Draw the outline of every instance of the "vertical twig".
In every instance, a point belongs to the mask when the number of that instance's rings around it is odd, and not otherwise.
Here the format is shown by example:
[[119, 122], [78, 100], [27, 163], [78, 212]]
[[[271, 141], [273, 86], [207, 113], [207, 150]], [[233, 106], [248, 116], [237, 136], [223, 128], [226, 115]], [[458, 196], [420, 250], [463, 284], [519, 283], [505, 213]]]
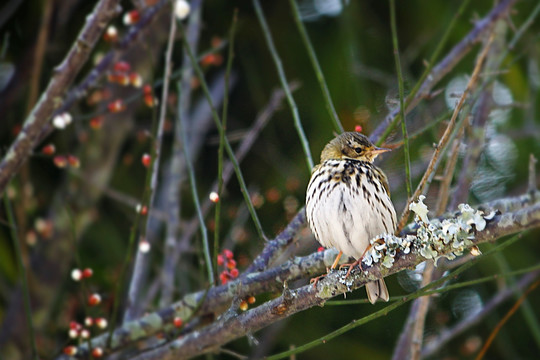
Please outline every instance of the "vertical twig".
[[273, 59], [283, 89], [285, 93], [293, 116], [295, 127], [299, 136], [305, 155], [309, 172], [314, 166], [313, 159], [310, 151], [309, 144], [301, 123], [297, 107], [290, 90], [288, 84], [282, 64], [281, 60], [274, 45], [272, 37], [261, 7], [259, 0], [253, 0], [253, 5], [263, 32], [268, 47]]
[[[471, 32], [458, 43], [452, 49], [437, 65], [433, 65], [437, 57], [444, 47], [454, 25], [459, 17], [464, 11], [470, 0], [465, 0], [456, 13], [428, 63], [428, 67], [409, 95], [405, 105], [405, 111], [409, 112], [428, 92], [445, 75], [467, 54], [472, 47], [472, 44], [479, 41], [484, 35], [484, 33], [490, 30], [494, 22], [506, 14], [510, 6], [518, 0], [505, 0], [500, 3], [485, 17], [477, 22], [477, 26], [471, 30]], [[380, 123], [370, 136], [370, 139], [380, 145], [396, 125], [398, 120], [398, 109], [389, 114], [384, 121]]]
[[301, 19], [296, 0], [289, 0], [294, 20], [298, 29], [312, 65], [323, 94], [323, 96], [328, 113], [336, 131], [339, 133], [345, 132], [336, 111], [320, 65], [304, 25]]
[[[223, 104], [222, 115], [222, 124], [224, 131], [220, 133], [220, 139], [218, 151], [218, 160], [217, 193], [221, 198], [224, 181], [223, 176], [224, 150], [225, 137], [225, 133], [227, 126], [228, 95], [229, 91], [229, 81], [234, 55], [234, 42], [238, 13], [237, 9], [234, 13], [229, 35], [229, 45], [228, 56], [225, 75], [225, 84]], [[219, 199], [215, 206], [214, 229], [214, 254], [213, 252], [214, 269], [217, 269], [217, 255], [219, 252], [219, 238], [221, 207], [221, 202]]]
[[412, 190], [411, 179], [410, 164], [409, 141], [406, 124], [404, 101], [404, 92], [403, 77], [401, 67], [397, 32], [396, 19], [395, 2], [394, 0], [390, 0], [390, 11], [391, 27], [393, 48], [397, 77], [398, 77], [399, 97], [400, 114], [404, 148], [404, 157], [406, 177], [405, 181], [406, 183], [407, 195], [410, 200], [411, 197]]
[[471, 89], [475, 86], [482, 67], [493, 39], [493, 35], [491, 35], [487, 43], [479, 57], [470, 80], [467, 85], [454, 110], [452, 117], [435, 150], [425, 172], [412, 197], [408, 201], [402, 213], [396, 232], [399, 233], [406, 223], [410, 212], [409, 207], [410, 203], [420, 195], [423, 191], [427, 181], [434, 169], [440, 155], [441, 151], [446, 145], [455, 126], [458, 115]]
[[[225, 149], [233, 166], [245, 201], [260, 238], [266, 240], [267, 238], [263, 231], [262, 226], [259, 220], [254, 207], [250, 198], [248, 190], [244, 179], [237, 160], [228, 140], [225, 136], [224, 141]], [[183, 45], [189, 57], [193, 67], [201, 83], [201, 87], [210, 107], [215, 124], [220, 134], [225, 131], [222, 126], [219, 116], [213, 104], [212, 98], [205, 80], [204, 75], [196, 59], [190, 46], [183, 35], [184, 31], [180, 27], [182, 34], [182, 39]]]
[[18, 233], [17, 226], [13, 212], [12, 206], [7, 193], [4, 193], [4, 205], [10, 228], [11, 236], [16, 254], [18, 271], [21, 277], [21, 283], [24, 295], [24, 300], [25, 316], [29, 332], [29, 339], [31, 344], [32, 354], [32, 358], [36, 360], [38, 359], [38, 355], [35, 335], [33, 323], [29, 289], [26, 268], [22, 257], [22, 253]]

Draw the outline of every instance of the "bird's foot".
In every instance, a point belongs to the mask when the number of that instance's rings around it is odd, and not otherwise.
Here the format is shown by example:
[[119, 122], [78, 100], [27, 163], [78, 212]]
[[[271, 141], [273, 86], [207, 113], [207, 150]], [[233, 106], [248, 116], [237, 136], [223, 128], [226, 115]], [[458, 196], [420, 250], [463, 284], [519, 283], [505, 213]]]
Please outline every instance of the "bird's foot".
[[313, 288], [316, 289], [317, 284], [320, 280], [328, 275], [333, 269], [331, 268], [326, 268], [327, 272], [327, 273], [310, 279], [310, 284], [313, 284]]
[[345, 267], [348, 267], [348, 270], [345, 276], [345, 279], [347, 279], [350, 275], [355, 266], [359, 266], [362, 260], [362, 257], [360, 258], [354, 262], [349, 264], [341, 264], [339, 268], [340, 270]]

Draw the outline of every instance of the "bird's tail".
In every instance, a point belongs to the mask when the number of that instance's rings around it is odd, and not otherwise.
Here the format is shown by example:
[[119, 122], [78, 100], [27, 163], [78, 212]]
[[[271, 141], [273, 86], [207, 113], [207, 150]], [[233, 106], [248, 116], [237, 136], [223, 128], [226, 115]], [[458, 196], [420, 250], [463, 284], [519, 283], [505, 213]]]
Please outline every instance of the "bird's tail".
[[373, 304], [379, 299], [387, 302], [389, 299], [389, 295], [388, 290], [385, 283], [383, 279], [379, 279], [379, 280], [367, 283], [365, 286], [367, 292], [368, 300]]

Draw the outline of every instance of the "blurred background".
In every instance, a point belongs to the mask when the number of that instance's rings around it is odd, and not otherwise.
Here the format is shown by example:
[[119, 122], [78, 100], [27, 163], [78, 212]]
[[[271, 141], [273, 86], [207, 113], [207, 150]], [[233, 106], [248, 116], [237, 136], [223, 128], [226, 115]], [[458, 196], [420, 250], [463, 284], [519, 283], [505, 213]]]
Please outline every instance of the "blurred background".
[[[133, 227], [138, 224], [151, 249], [147, 256], [137, 313], [158, 309], [187, 293], [205, 288], [206, 276], [196, 215], [175, 119], [182, 112], [190, 158], [194, 166], [199, 198], [206, 203], [218, 173], [219, 136], [198, 78], [185, 68], [189, 61], [178, 39], [172, 55], [173, 76], [167, 99], [161, 98], [170, 9], [165, 9], [135, 40], [122, 47], [109, 39], [102, 39], [75, 82], [80, 84], [106, 53], [117, 51], [116, 63], [125, 62], [146, 88], [134, 82], [122, 86], [112, 76], [124, 70], [110, 66], [96, 84], [68, 110], [73, 120], [64, 130], [57, 129], [38, 146], [5, 192], [13, 205], [23, 260], [26, 264], [40, 359], [54, 358], [70, 342], [67, 333], [70, 321], [82, 321], [86, 315], [109, 318]], [[191, 14], [181, 23], [197, 55], [220, 117], [223, 103], [230, 28], [237, 10], [234, 52], [230, 74], [226, 132], [234, 150], [248, 137], [256, 139], [239, 165], [266, 236], [273, 239], [302, 207], [310, 172], [288, 102], [282, 93], [276, 68], [251, 1], [191, 1]], [[457, 209], [459, 175], [467, 171], [459, 197], [473, 205], [528, 192], [530, 154], [540, 157], [539, 85], [540, 26], [536, 17], [528, 27], [523, 25], [538, 7], [537, 1], [523, 0], [511, 7], [510, 16], [498, 23], [491, 58], [503, 60], [485, 71], [467, 107], [472, 118], [489, 107], [482, 121], [466, 128], [447, 210]], [[387, 1], [300, 0], [296, 2], [321, 67], [337, 113], [345, 131], [359, 129], [368, 136], [400, 102], [392, 44], [389, 6]], [[25, 1], [7, 0], [0, 7], [0, 141], [4, 154], [81, 29], [95, 2], [72, 0]], [[410, 1], [396, 1], [397, 29], [406, 96], [416, 84], [453, 18], [458, 17], [436, 62], [448, 54], [496, 4], [487, 0], [473, 1], [457, 16], [463, 1]], [[261, 4], [293, 95], [314, 162], [335, 132], [321, 90], [287, 1], [272, 1]], [[412, 183], [415, 188], [451, 115], [450, 111], [466, 85], [482, 47], [478, 42], [407, 116], [408, 134], [417, 134], [410, 142]], [[259, 347], [244, 338], [225, 346], [238, 353], [257, 358], [307, 343], [385, 305], [328, 306], [307, 310], [255, 334]], [[0, 232], [0, 355], [13, 360], [29, 356], [16, 253], [4, 210]], [[390, 358], [410, 308], [406, 306], [298, 356], [305, 359]], [[218, 250], [231, 249], [241, 272], [264, 247], [247, 209], [234, 174], [220, 195], [222, 210]], [[424, 337], [425, 341], [476, 313], [513, 279], [504, 278], [436, 296], [428, 313]], [[540, 351], [538, 312], [539, 292], [528, 294], [529, 311], [518, 311], [502, 329], [488, 353], [490, 359], [534, 359]], [[513, 246], [467, 271], [456, 281], [464, 281], [539, 264], [539, 230], [532, 230]], [[509, 300], [433, 354], [431, 358], [470, 359], [516, 300]], [[151, 152], [161, 103], [167, 106], [157, 187], [150, 220], [138, 220], [136, 206], [144, 203], [148, 169], [140, 163], [142, 155]], [[387, 174], [398, 215], [407, 201], [403, 146], [399, 146], [377, 163]], [[404, 272], [386, 279], [391, 295], [406, 294], [418, 288], [417, 274]], [[125, 24], [124, 15], [132, 9], [144, 10], [149, 1], [122, 1], [123, 11], [113, 22], [120, 38], [138, 24]], [[318, 245], [306, 228], [300, 233], [295, 255], [316, 251]], [[84, 287], [70, 278], [73, 268], [91, 268], [94, 274]], [[435, 210], [443, 166], [428, 190], [426, 204]], [[463, 166], [470, 142], [481, 139], [472, 171]], [[85, 293], [99, 292], [104, 302], [98, 307], [84, 310]], [[384, 143], [398, 145], [403, 135], [397, 126]], [[204, 217], [213, 243], [214, 213], [211, 209]], [[172, 272], [171, 288], [160, 287], [162, 272]], [[269, 115], [260, 130], [252, 130], [265, 108]], [[347, 299], [364, 298], [364, 290], [347, 295]], [[524, 31], [511, 49], [509, 44], [520, 28]], [[51, 143], [56, 148], [53, 156], [43, 149]], [[110, 104], [121, 99], [120, 111], [113, 109]], [[128, 288], [129, 277], [122, 283], [122, 292]], [[165, 256], [172, 247], [177, 258]], [[158, 105], [148, 106], [154, 97], [160, 100]], [[489, 97], [488, 105], [481, 100], [486, 93]], [[214, 358], [233, 358], [222, 353]]]

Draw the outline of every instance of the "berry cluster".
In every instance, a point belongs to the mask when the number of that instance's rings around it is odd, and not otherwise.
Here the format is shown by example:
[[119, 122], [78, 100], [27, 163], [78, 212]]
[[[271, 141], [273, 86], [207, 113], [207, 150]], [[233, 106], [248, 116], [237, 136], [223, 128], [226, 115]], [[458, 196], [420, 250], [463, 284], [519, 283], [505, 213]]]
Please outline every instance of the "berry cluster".
[[230, 280], [238, 277], [240, 271], [236, 268], [237, 264], [235, 260], [233, 259], [234, 255], [232, 251], [227, 249], [224, 249], [221, 254], [217, 255], [217, 262], [218, 266], [224, 266], [224, 270], [220, 274], [220, 280], [222, 284], [226, 284]]
[[[75, 321], [71, 321], [69, 325], [68, 336], [72, 339], [76, 339], [85, 340], [89, 338], [91, 334], [89, 329], [92, 325], [101, 329], [105, 329], [108, 324], [106, 319], [101, 317], [99, 318], [86, 317], [83, 325]], [[73, 345], [69, 345], [64, 348], [63, 352], [67, 355], [73, 356], [77, 354], [77, 347]], [[99, 347], [94, 347], [91, 352], [92, 357], [99, 358], [103, 356], [103, 350]]]

